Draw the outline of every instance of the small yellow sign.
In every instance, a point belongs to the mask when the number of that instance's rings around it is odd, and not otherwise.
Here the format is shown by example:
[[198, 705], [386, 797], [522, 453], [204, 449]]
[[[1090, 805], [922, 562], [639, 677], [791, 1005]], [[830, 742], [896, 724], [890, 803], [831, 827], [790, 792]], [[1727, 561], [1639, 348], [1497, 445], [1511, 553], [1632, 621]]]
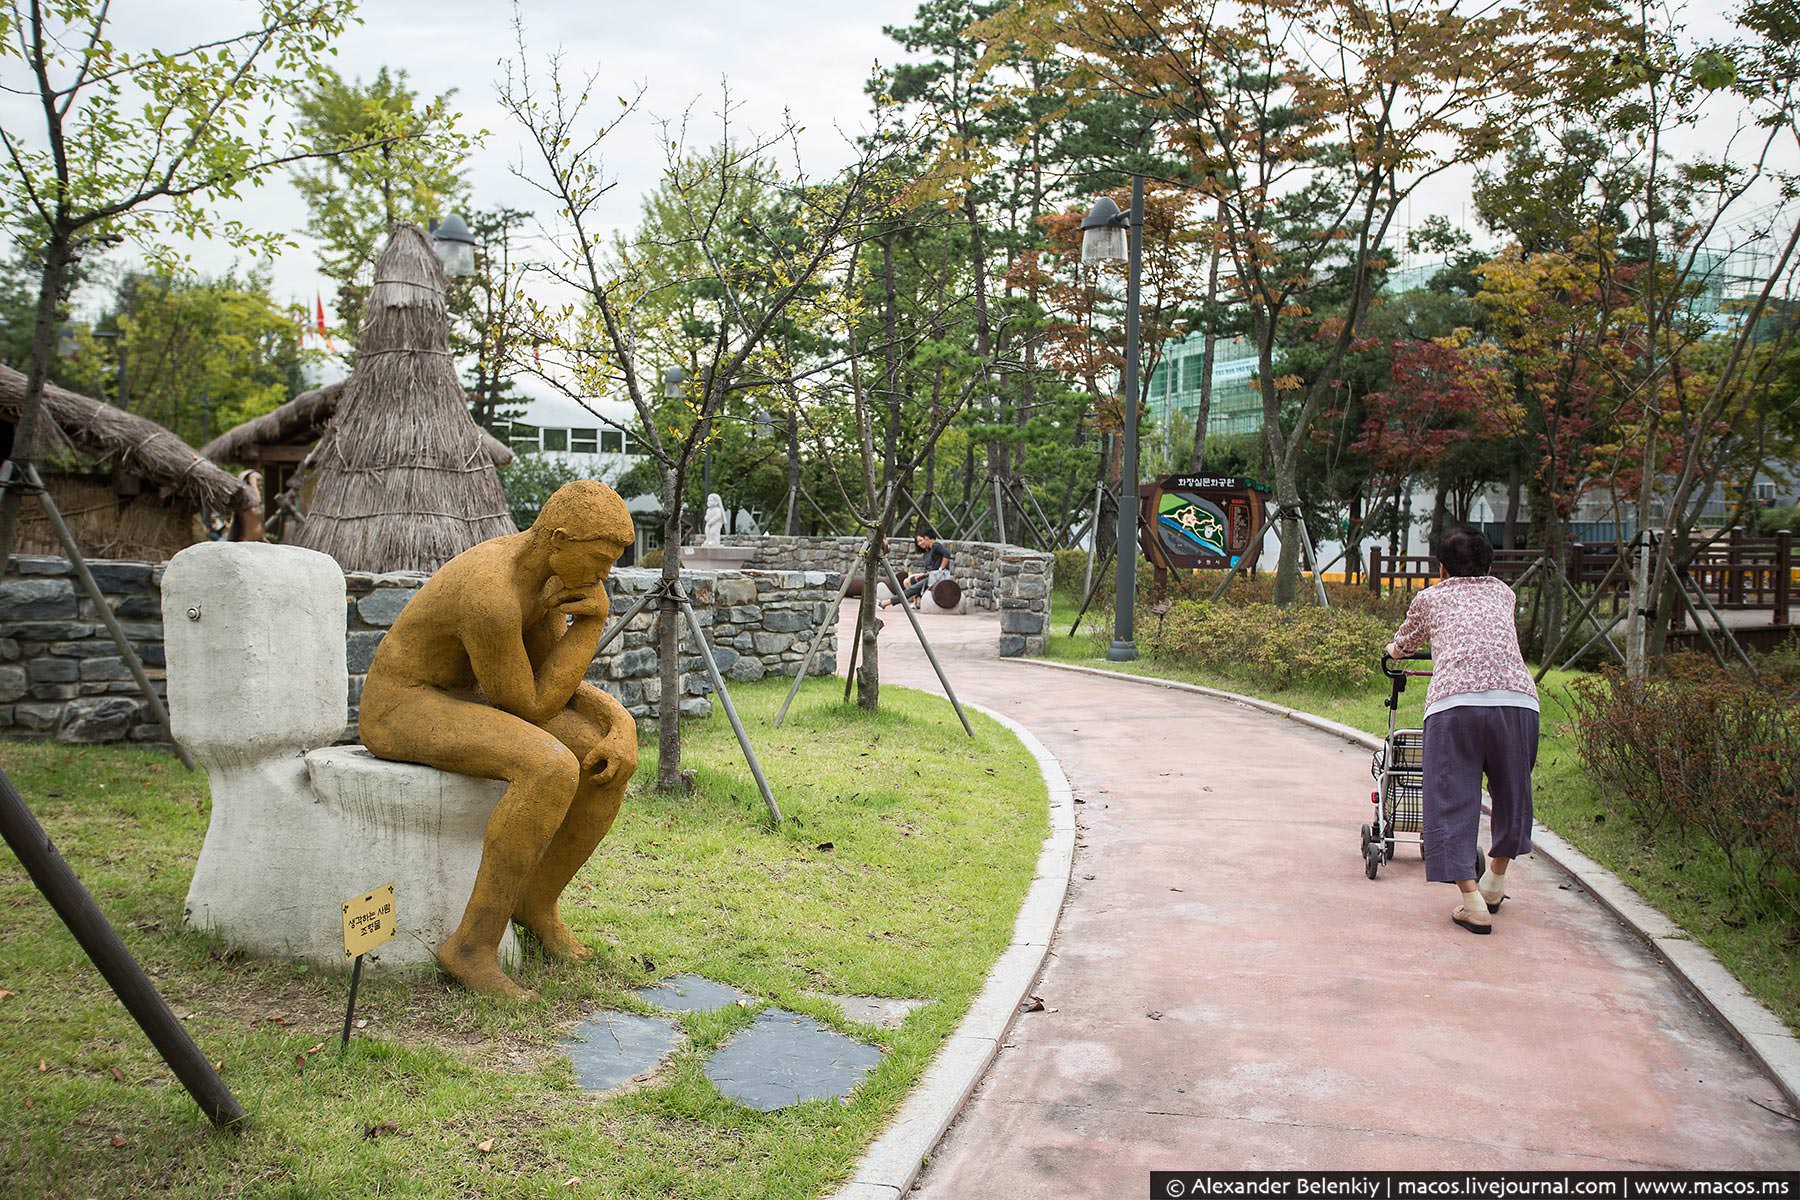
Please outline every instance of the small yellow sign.
[[392, 883], [343, 904], [343, 930], [346, 957], [354, 958], [377, 948], [391, 939], [395, 931], [395, 888]]

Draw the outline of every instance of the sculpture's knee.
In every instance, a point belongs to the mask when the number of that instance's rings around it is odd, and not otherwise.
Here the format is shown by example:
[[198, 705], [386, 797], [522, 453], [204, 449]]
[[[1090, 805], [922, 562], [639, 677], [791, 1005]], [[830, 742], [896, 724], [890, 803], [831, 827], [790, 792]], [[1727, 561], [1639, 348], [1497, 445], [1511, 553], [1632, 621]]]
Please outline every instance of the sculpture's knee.
[[512, 781], [542, 794], [555, 796], [565, 801], [573, 795], [579, 780], [579, 762], [571, 751], [559, 743], [549, 743], [535, 748]]

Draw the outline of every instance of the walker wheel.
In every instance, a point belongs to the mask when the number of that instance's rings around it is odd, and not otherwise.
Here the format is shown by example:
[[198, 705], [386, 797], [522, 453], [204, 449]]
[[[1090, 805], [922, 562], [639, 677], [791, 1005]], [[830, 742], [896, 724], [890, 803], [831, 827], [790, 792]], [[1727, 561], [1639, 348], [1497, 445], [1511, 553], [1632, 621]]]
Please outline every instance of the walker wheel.
[[1378, 845], [1372, 845], [1365, 855], [1365, 871], [1367, 878], [1372, 880], [1376, 878], [1382, 861], [1382, 851]]
[[1384, 853], [1385, 861], [1392, 861], [1395, 855], [1397, 843], [1395, 839], [1390, 838], [1385, 841]]
[[1376, 840], [1373, 828], [1370, 823], [1364, 823], [1361, 827], [1361, 834], [1359, 846], [1360, 851], [1366, 858], [1371, 844]]

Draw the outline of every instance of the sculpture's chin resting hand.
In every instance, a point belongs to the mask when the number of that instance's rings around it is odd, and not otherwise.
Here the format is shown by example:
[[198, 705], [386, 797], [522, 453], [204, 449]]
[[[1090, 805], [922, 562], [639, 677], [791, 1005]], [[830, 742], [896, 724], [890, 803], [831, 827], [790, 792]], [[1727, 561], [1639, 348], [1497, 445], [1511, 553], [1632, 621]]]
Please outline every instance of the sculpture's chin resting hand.
[[576, 596], [557, 601], [553, 606], [555, 611], [578, 618], [605, 619], [608, 609], [608, 601], [603, 592], [592, 596]]

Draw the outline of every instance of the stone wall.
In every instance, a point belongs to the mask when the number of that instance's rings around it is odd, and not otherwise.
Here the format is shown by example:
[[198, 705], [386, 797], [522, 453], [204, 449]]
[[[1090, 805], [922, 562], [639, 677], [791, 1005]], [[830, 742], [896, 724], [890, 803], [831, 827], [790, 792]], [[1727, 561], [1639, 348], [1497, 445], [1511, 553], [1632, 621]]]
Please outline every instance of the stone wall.
[[[8, 577], [0, 581], [0, 735], [52, 738], [68, 742], [162, 741], [162, 736], [113, 642], [65, 559], [41, 556], [14, 556]], [[826, 570], [749, 570], [711, 573], [689, 572], [682, 577], [726, 679], [747, 682], [772, 674], [793, 676], [842, 579]], [[347, 738], [353, 740], [358, 701], [369, 664], [382, 637], [426, 576], [415, 573], [347, 575], [346, 649], [350, 678]], [[162, 566], [148, 563], [92, 561], [90, 569], [159, 690], [163, 692], [164, 664], [160, 585]], [[659, 659], [654, 643], [655, 607], [651, 605], [596, 659], [587, 676], [643, 720], [660, 711]], [[685, 716], [711, 713], [711, 684], [701, 659], [684, 630], [680, 708]], [[653, 585], [657, 572], [621, 568], [612, 575], [613, 610], [619, 616]], [[836, 631], [832, 625], [811, 668], [813, 674], [832, 674], [836, 666]]]
[[[0, 580], [0, 732], [73, 742], [162, 741], [163, 736], [106, 627], [64, 558], [21, 554], [11, 559], [8, 577]], [[88, 566], [159, 692], [163, 690], [164, 663], [160, 603], [161, 568], [145, 562], [92, 561]]]
[[[1042, 655], [1048, 630], [1054, 559], [1050, 553], [1015, 546], [987, 542], [945, 541], [952, 556], [952, 572], [972, 607], [1001, 612], [1000, 656]], [[864, 538], [831, 536], [807, 537], [740, 535], [725, 535], [721, 540], [725, 545], [754, 548], [757, 552], [748, 565], [758, 569], [843, 571], [862, 552]], [[923, 570], [923, 558], [908, 540], [895, 539], [892, 565], [899, 574]]]

